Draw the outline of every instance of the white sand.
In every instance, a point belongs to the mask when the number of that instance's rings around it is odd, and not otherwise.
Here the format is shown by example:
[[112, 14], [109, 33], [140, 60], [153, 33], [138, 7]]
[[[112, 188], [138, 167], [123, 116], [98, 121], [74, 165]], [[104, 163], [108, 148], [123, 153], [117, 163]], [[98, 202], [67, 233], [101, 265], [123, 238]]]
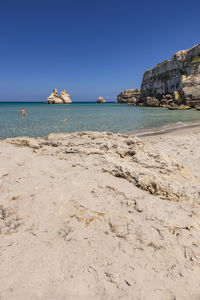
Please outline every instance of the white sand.
[[19, 138], [0, 141], [0, 294], [0, 299], [34, 300], [41, 299], [68, 299], [81, 299], [168, 300], [196, 300], [200, 298], [200, 128], [195, 128], [139, 139], [127, 136], [102, 133], [53, 134], [46, 138], [41, 139]]

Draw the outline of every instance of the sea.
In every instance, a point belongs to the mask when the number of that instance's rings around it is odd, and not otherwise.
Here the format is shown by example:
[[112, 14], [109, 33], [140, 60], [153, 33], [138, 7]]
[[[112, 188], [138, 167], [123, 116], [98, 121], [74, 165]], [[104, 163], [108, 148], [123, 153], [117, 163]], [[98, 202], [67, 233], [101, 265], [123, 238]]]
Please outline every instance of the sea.
[[[104, 131], [118, 133], [143, 132], [147, 130], [159, 128], [166, 128], [174, 124], [178, 124], [179, 126], [187, 124], [189, 125], [196, 121], [200, 121], [200, 112], [194, 109], [188, 110], [169, 110], [166, 108], [140, 107], [125, 104], [111, 103], [101, 104], [85, 102], [75, 102], [71, 104], [67, 104], [63, 105], [55, 104], [50, 105], [45, 103], [31, 102], [0, 102], [0, 139], [11, 137], [23, 136], [38, 137], [45, 136], [51, 133], [85, 131]], [[20, 112], [21, 108], [25, 108], [26, 116], [23, 120]]]

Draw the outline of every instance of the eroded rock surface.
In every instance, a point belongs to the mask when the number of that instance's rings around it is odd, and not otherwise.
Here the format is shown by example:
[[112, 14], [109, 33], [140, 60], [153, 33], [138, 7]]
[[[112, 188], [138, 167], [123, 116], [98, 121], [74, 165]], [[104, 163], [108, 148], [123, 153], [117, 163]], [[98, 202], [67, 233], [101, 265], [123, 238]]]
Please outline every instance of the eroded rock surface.
[[134, 105], [136, 105], [138, 101], [140, 98], [141, 94], [141, 90], [139, 89], [130, 89], [126, 90], [120, 93], [117, 97], [117, 102], [120, 103], [126, 103]]

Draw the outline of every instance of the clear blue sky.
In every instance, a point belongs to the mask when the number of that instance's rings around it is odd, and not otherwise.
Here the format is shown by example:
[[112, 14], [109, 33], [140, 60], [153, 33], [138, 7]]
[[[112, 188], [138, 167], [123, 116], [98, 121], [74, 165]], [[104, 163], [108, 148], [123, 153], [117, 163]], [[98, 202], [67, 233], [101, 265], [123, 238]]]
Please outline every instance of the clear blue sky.
[[200, 0], [165, 1], [157, 0], [152, 1], [110, 0], [80, 0], [50, 1], [41, 0], [11, 1], [1, 1], [0, 12], [0, 101], [44, 101], [54, 87], [60, 91], [65, 88], [71, 95], [72, 101], [95, 101], [99, 95], [111, 100], [115, 100], [118, 93], [125, 89], [140, 87], [141, 82], [144, 71], [169, 58], [178, 50], [187, 49], [200, 42]]

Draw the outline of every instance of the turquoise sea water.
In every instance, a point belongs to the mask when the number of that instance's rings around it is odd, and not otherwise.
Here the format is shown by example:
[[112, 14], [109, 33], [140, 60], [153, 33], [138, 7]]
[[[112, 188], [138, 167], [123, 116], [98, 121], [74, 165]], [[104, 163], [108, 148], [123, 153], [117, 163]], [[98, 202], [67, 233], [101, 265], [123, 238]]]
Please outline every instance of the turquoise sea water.
[[[123, 132], [132, 131], [140, 129], [159, 127], [180, 122], [200, 121], [200, 111], [193, 110], [179, 111], [172, 111], [162, 108], [152, 108], [131, 106], [124, 104], [109, 103], [105, 104], [89, 103], [73, 103], [69, 105], [49, 105], [45, 103], [0, 103], [0, 139], [19, 136], [31, 136], [35, 137], [48, 135], [49, 133], [83, 131], [100, 131]], [[20, 110], [23, 106], [27, 113], [25, 120], [21, 118]], [[67, 119], [66, 123], [62, 122], [62, 120]]]

